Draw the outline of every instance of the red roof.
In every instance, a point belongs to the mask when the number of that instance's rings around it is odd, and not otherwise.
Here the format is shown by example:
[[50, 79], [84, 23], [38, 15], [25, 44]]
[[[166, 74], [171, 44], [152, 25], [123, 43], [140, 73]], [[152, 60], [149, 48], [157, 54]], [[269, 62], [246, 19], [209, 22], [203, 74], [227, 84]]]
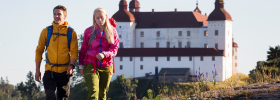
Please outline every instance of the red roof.
[[[193, 11], [194, 12], [134, 12], [133, 14], [135, 18], [137, 23], [136, 28], [180, 28], [193, 27], [197, 27], [208, 26], [207, 17], [207, 16], [201, 14]], [[114, 15], [113, 17], [115, 19], [114, 17], [118, 17]], [[116, 21], [118, 21], [117, 19]]]
[[214, 48], [119, 48], [118, 51], [117, 56], [128, 56], [126, 57], [133, 56], [167, 56], [224, 56], [224, 50], [218, 50]]
[[233, 44], [233, 47], [238, 47], [238, 44], [235, 42], [233, 42], [232, 46]]
[[111, 17], [115, 19], [115, 21], [120, 22], [135, 22], [135, 18], [134, 15], [129, 12], [130, 11], [124, 10], [119, 10], [119, 11], [115, 13], [115, 14]]
[[215, 8], [213, 12], [209, 15], [208, 20], [208, 21], [213, 20], [232, 20], [231, 16], [230, 15], [224, 8], [224, 1], [222, 0], [216, 0], [215, 4]]
[[116, 21], [123, 22], [135, 22], [135, 18], [134, 18], [133, 14], [132, 14], [128, 11], [127, 10], [127, 4], [126, 0], [121, 0], [119, 3], [119, 11], [118, 11], [112, 16]]

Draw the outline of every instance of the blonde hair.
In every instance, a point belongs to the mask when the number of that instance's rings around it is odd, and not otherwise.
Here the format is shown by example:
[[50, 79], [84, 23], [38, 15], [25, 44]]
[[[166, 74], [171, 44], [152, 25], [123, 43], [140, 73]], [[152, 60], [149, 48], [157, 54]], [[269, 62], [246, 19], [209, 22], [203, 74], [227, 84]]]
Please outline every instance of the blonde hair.
[[104, 9], [100, 8], [96, 8], [93, 15], [93, 33], [94, 31], [95, 30], [97, 26], [96, 25], [95, 17], [96, 13], [100, 12], [106, 14], [105, 23], [105, 30], [104, 28], [105, 32], [107, 41], [108, 39], [109, 44], [114, 44], [114, 38], [112, 25], [110, 24], [108, 16]]

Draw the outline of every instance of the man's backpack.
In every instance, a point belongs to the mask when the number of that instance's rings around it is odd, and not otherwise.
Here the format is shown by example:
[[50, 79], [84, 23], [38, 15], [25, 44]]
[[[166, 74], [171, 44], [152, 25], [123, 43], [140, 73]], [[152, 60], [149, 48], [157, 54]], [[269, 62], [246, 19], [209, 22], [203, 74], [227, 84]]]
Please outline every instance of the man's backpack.
[[[46, 59], [46, 63], [50, 64], [51, 66], [52, 64], [51, 71], [52, 74], [51, 75], [53, 79], [53, 75], [52, 68], [55, 66], [65, 66], [69, 65], [69, 63], [65, 64], [55, 64], [50, 62], [47, 56], [47, 49], [49, 45], [51, 37], [53, 34], [58, 36], [53, 40], [55, 40], [59, 35], [66, 36], [67, 36], [68, 43], [68, 47], [70, 51], [70, 45], [72, 37], [72, 33], [74, 29], [69, 26], [67, 32], [67, 34], [53, 33], [53, 27], [52, 25], [47, 27], [48, 29], [48, 31], [46, 45], [45, 53]], [[70, 57], [70, 54], [69, 55]]]

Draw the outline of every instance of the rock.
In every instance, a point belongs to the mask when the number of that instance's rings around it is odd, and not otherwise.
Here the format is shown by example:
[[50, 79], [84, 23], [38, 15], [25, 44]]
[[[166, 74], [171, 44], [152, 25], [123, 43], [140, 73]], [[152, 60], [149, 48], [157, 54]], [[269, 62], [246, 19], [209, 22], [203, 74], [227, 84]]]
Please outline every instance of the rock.
[[269, 100], [269, 99], [274, 97], [269, 96], [264, 96], [263, 99], [265, 100]]
[[242, 88], [240, 87], [235, 87], [234, 90], [240, 90]]
[[277, 98], [270, 98], [267, 100], [280, 100]]
[[271, 87], [267, 85], [263, 85], [263, 88], [269, 88]]
[[274, 97], [279, 98], [280, 98], [280, 94], [273, 94]]
[[239, 97], [238, 100], [247, 100], [247, 98], [245, 97]]
[[208, 98], [203, 98], [200, 100], [211, 100]]
[[[274, 82], [259, 83], [251, 84], [243, 86], [235, 87], [234, 86], [231, 90], [227, 89], [223, 89], [215, 91], [211, 91], [210, 94], [210, 95], [205, 92], [206, 93], [201, 93], [205, 96], [210, 96], [206, 99], [207, 98], [197, 98], [195, 99], [210, 100], [280, 100], [280, 81], [272, 81]], [[239, 93], [243, 93], [241, 92], [253, 93], [253, 95], [247, 95], [253, 97], [245, 97], [233, 98], [237, 96], [236, 94]], [[191, 95], [191, 97], [197, 97], [197, 95]], [[232, 92], [229, 92], [230, 91]]]
[[257, 99], [262, 99], [264, 97], [259, 96], [257, 97], [255, 98]]

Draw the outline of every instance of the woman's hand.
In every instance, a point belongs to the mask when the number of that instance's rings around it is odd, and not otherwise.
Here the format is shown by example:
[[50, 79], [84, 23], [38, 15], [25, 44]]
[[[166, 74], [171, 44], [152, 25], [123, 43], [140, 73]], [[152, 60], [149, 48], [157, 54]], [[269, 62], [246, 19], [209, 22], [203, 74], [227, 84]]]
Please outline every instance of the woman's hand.
[[83, 69], [80, 69], [80, 72], [83, 77], [84, 77], [84, 74]]
[[96, 55], [96, 57], [98, 60], [102, 60], [104, 58], [104, 54], [100, 53]]

